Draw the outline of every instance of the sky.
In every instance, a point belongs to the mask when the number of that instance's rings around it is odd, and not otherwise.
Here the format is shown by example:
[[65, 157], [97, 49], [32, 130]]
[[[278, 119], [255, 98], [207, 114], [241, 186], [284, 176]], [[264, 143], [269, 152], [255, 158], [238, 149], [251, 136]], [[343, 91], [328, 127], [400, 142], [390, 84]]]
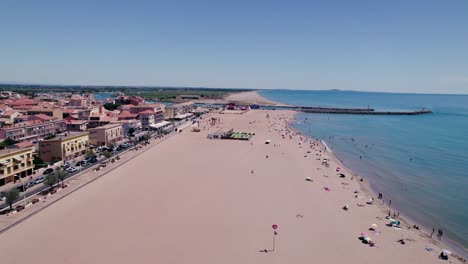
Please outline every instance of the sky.
[[369, 91], [432, 93], [468, 93], [468, 1], [464, 0], [346, 1], [243, 0], [229, 1], [220, 0], [162, 1], [96, 1], [2, 0], [0, 6], [0, 83], [161, 86], [177, 86], [272, 89], [308, 89], [312, 90], [335, 89]]

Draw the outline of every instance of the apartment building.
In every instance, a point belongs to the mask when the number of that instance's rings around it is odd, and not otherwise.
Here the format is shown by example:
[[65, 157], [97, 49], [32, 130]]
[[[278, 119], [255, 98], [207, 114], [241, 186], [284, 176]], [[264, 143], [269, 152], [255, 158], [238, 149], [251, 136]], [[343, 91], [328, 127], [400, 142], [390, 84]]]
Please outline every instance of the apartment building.
[[63, 161], [70, 160], [83, 154], [88, 150], [89, 146], [89, 134], [86, 132], [69, 132], [64, 135], [60, 135], [55, 138], [47, 140], [41, 141], [39, 144], [39, 156], [42, 160], [50, 162]]
[[110, 124], [99, 127], [93, 128], [88, 130], [89, 132], [89, 138], [90, 144], [98, 146], [107, 145], [121, 141], [123, 138], [123, 128], [121, 124]]
[[131, 106], [130, 106], [128, 110], [129, 110], [131, 114], [139, 114], [143, 112], [150, 111], [152, 111], [154, 116], [154, 122], [156, 123], [164, 121], [165, 118], [164, 113], [164, 106], [161, 104], [143, 104], [145, 105]]
[[87, 129], [88, 121], [86, 120], [66, 120], [67, 128], [70, 131], [84, 131]]
[[29, 121], [18, 123], [13, 125], [0, 128], [0, 139], [5, 139], [9, 138], [17, 141], [30, 140], [37, 140], [41, 139], [45, 136], [53, 134], [61, 133], [67, 129], [66, 123], [62, 120], [54, 120], [45, 122], [37, 121]]
[[41, 114], [52, 117], [57, 117], [55, 118], [61, 119], [63, 118], [63, 114], [61, 109], [59, 108], [51, 108], [36, 106], [35, 106], [28, 110], [27, 109], [27, 114], [30, 115], [36, 115]]
[[0, 150], [0, 186], [1, 186], [13, 181], [16, 175], [23, 178], [32, 175], [34, 166], [33, 163], [33, 148], [24, 148], [22, 149], [6, 149]]

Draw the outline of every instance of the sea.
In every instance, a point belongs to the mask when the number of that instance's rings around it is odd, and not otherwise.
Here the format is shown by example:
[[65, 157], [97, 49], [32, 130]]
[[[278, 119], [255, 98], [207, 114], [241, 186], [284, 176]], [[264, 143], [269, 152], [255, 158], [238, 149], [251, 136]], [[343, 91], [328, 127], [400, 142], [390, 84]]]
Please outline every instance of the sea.
[[345, 166], [368, 181], [374, 193], [383, 193], [383, 199], [387, 205], [391, 199], [391, 209], [395, 210], [411, 222], [419, 225], [427, 232], [442, 229], [444, 234], [442, 240], [450, 245], [453, 250], [466, 257], [468, 253], [468, 95], [416, 94], [334, 91], [261, 90], [258, 94], [270, 100], [292, 105], [305, 106], [374, 108], [376, 110], [412, 110], [431, 109], [433, 114], [408, 116], [321, 114], [299, 113], [293, 126], [307, 136], [323, 140], [331, 147], [334, 154]]

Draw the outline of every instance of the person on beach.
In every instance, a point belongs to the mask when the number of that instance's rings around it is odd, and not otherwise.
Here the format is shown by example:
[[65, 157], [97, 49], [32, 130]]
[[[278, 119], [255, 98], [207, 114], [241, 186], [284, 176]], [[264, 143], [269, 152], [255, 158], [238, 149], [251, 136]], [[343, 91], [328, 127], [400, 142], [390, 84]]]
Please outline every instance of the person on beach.
[[433, 227], [430, 237], [431, 239], [435, 231], [435, 229]]

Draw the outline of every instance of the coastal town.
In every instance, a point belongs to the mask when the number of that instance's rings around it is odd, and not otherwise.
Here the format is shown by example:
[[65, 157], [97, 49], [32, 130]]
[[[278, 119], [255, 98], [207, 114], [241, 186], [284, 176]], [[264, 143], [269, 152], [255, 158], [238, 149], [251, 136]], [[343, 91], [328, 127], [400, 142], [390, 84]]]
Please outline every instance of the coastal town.
[[[2, 214], [25, 209], [23, 204], [8, 209], [6, 205], [8, 194], [11, 190], [16, 190], [20, 193], [39, 189], [37, 185], [42, 185], [48, 175], [52, 180], [54, 173], [76, 174], [81, 168], [93, 165], [101, 161], [151, 138], [164, 136], [175, 130], [181, 123], [190, 121], [209, 111], [209, 109], [198, 107], [186, 98], [182, 97], [183, 102], [166, 105], [162, 103], [148, 102], [138, 96], [126, 96], [122, 94], [101, 100], [96, 100], [91, 93], [84, 94], [70, 93], [37, 93], [33, 97], [10, 91], [3, 91], [1, 95], [0, 108], [0, 165], [0, 193]], [[19, 200], [20, 196], [14, 195], [7, 200], [11, 205]]]

